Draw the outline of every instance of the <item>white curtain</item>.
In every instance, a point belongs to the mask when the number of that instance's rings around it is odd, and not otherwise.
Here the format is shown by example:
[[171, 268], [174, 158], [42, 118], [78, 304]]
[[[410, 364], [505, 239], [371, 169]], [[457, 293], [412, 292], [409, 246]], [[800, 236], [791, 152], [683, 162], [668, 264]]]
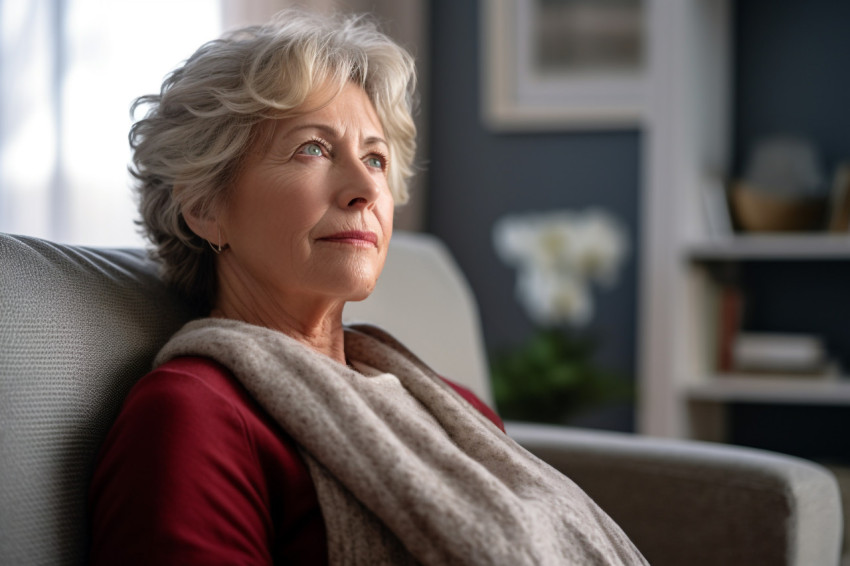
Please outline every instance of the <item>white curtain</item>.
[[0, 0], [0, 231], [33, 235], [69, 243], [120, 246], [141, 244], [133, 221], [136, 215], [127, 168], [129, 161], [127, 134], [131, 123], [129, 107], [134, 97], [157, 91], [165, 74], [202, 43], [220, 34], [222, 24], [221, 0]]

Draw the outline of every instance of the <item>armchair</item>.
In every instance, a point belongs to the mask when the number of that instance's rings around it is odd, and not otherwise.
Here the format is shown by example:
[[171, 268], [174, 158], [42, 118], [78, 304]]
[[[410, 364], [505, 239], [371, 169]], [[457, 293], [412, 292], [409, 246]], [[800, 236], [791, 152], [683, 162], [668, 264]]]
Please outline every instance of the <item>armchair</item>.
[[[98, 249], [61, 245], [33, 238], [0, 234], [0, 564], [81, 564], [86, 557], [86, 491], [97, 450], [131, 385], [148, 370], [155, 352], [192, 314], [158, 278], [155, 267], [140, 250]], [[835, 479], [823, 467], [795, 458], [748, 449], [520, 423], [507, 423], [508, 433], [537, 455], [573, 478], [619, 523], [653, 564], [753, 564], [835, 565], [838, 561], [841, 532], [840, 497]], [[385, 272], [372, 298], [346, 308], [347, 321], [364, 320], [386, 327], [440, 372], [472, 388], [482, 399], [492, 402], [477, 313], [472, 294], [444, 246], [431, 236], [397, 233]]]

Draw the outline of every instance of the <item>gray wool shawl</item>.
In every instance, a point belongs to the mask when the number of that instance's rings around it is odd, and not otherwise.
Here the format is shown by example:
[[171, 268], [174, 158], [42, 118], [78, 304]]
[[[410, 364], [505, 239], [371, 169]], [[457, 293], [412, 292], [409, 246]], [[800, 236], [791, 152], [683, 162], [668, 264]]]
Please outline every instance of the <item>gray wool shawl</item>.
[[386, 333], [372, 326], [347, 327], [344, 332], [347, 359], [379, 370], [380, 375], [365, 376], [280, 332], [232, 320], [206, 318], [190, 322], [171, 339], [157, 356], [157, 365], [179, 356], [207, 356], [228, 367], [257, 401], [299, 445], [314, 481], [327, 531], [330, 564], [373, 565], [484, 565], [647, 564], [643, 557], [619, 527], [572, 481], [519, 446], [449, 387], [432, 370]]

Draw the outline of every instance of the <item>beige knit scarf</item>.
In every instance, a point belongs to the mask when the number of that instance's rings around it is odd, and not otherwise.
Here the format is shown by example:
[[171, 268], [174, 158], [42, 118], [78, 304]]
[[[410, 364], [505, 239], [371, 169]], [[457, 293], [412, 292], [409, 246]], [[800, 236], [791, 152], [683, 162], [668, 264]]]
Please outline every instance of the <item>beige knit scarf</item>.
[[452, 390], [437, 375], [399, 343], [378, 328], [363, 326], [345, 328], [345, 352], [349, 360], [379, 369], [382, 375], [367, 377], [279, 332], [232, 320], [204, 319], [190, 322], [170, 340], [157, 357], [157, 365], [179, 356], [194, 355], [209, 357], [229, 368], [258, 402], [299, 443], [314, 480], [327, 529], [330, 564], [373, 565], [423, 564], [436, 566], [465, 565], [647, 564], [618, 526], [570, 480], [520, 447]]

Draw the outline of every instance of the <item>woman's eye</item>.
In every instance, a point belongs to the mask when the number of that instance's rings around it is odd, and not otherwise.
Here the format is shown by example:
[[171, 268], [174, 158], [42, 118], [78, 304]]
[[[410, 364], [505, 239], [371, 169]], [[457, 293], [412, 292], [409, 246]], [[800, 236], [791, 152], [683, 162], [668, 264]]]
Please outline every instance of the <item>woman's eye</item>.
[[309, 143], [302, 147], [301, 153], [312, 156], [323, 156], [323, 148], [317, 143]]
[[367, 166], [375, 168], [382, 169], [384, 168], [384, 161], [381, 157], [375, 156], [371, 156], [366, 159]]

